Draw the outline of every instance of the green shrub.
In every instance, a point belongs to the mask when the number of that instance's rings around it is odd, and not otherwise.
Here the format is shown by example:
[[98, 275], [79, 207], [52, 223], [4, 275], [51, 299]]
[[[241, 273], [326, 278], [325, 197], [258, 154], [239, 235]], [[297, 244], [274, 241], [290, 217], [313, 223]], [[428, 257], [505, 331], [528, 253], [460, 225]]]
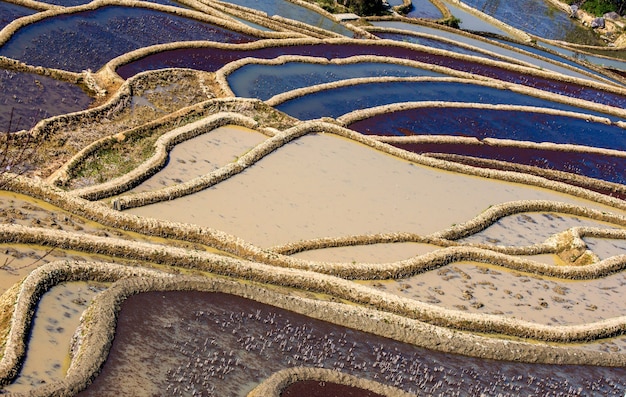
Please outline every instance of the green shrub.
[[613, 11], [620, 12], [623, 1], [607, 0], [587, 0], [582, 4], [581, 8], [586, 11], [596, 16], [601, 16], [606, 13]]

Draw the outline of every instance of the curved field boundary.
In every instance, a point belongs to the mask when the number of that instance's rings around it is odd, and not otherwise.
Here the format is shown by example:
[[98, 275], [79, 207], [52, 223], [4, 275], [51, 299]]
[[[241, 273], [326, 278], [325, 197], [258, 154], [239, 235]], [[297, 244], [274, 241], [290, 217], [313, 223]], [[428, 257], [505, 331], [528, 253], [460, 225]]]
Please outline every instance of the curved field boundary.
[[513, 36], [523, 41], [527, 42], [531, 42], [532, 40], [531, 36], [527, 33], [521, 30], [507, 24], [466, 4], [459, 0], [448, 0], [452, 3], [471, 14], [475, 15], [481, 19], [485, 20], [494, 25], [507, 32]]
[[294, 367], [279, 371], [273, 374], [252, 390], [246, 397], [281, 397], [281, 393], [289, 386], [297, 382], [311, 380], [321, 382], [330, 382], [358, 388], [389, 397], [408, 397], [414, 395], [397, 388], [377, 382], [347, 374], [334, 370], [324, 368], [310, 367]]
[[[378, 309], [432, 324], [465, 331], [493, 333], [524, 338], [556, 342], [588, 341], [620, 335], [626, 332], [626, 316], [618, 317], [580, 325], [549, 326], [497, 315], [467, 313], [397, 296], [370, 288], [332, 275], [322, 273], [320, 267], [309, 266], [305, 269], [296, 266], [284, 267], [230, 258], [210, 253], [110, 238], [36, 228], [7, 225], [2, 227], [2, 239], [11, 243], [52, 245], [63, 248], [91, 252], [105, 252], [112, 256], [139, 259], [156, 263], [175, 264], [179, 267], [288, 287], [324, 293], [359, 304], [371, 305]], [[402, 278], [410, 276], [414, 271], [420, 272], [439, 267], [451, 262], [465, 260], [486, 262], [526, 272], [546, 274], [571, 272], [570, 276], [604, 273], [610, 274], [623, 269], [626, 264], [626, 255], [616, 256], [592, 265], [584, 266], [557, 266], [538, 263], [472, 247], [450, 247], [406, 261], [397, 262], [388, 266], [382, 265], [352, 264], [352, 278], [363, 279], [362, 274], [372, 267], [387, 277], [395, 275]], [[332, 264], [316, 263], [325, 267], [332, 272]], [[291, 260], [292, 265], [308, 262]]]
[[[272, 251], [282, 255], [292, 255], [301, 252], [331, 248], [380, 244], [405, 243], [415, 243], [435, 245], [441, 247], [467, 247], [478, 248], [508, 255], [534, 255], [558, 253], [566, 249], [577, 248], [587, 248], [582, 237], [590, 237], [620, 239], [626, 239], [626, 229], [609, 229], [589, 227], [573, 227], [554, 234], [543, 242], [527, 246], [508, 246], [480, 243], [464, 243], [439, 237], [425, 236], [409, 233], [394, 233], [355, 235], [343, 237], [327, 237], [290, 243], [269, 248]], [[580, 270], [581, 266], [574, 266], [570, 268], [561, 265], [555, 272], [549, 271], [550, 276], [568, 278], [569, 270]], [[536, 268], [527, 272], [539, 272], [546, 275], [542, 270]], [[498, 220], [491, 217], [489, 227]], [[523, 214], [527, 212], [517, 212], [514, 214]], [[601, 277], [598, 272], [596, 277]], [[563, 211], [558, 214], [565, 214]]]
[[[56, 262], [43, 266], [25, 279], [15, 304], [19, 307], [11, 325], [11, 338], [0, 363], [0, 376], [5, 383], [10, 379], [9, 372], [18, 365], [24, 354], [19, 351], [27, 336], [32, 316], [28, 316], [47, 289], [61, 282], [87, 280], [115, 282], [112, 286], [96, 297], [81, 318], [81, 325], [75, 334], [76, 342], [73, 349], [73, 358], [65, 379], [57, 383], [45, 385], [33, 391], [28, 395], [72, 395], [86, 387], [95, 376], [105, 360], [114, 336], [116, 323], [122, 301], [134, 294], [151, 291], [200, 291], [228, 293], [275, 306], [311, 317], [420, 346], [451, 353], [464, 354], [478, 357], [527, 362], [538, 362], [560, 364], [579, 364], [613, 366], [623, 366], [626, 361], [626, 354], [591, 352], [573, 348], [511, 340], [507, 341], [460, 332], [440, 326], [427, 324], [417, 320], [388, 312], [374, 301], [368, 302], [376, 308], [369, 308], [315, 300], [277, 293], [255, 285], [222, 279], [209, 279], [202, 277], [179, 276], [107, 263]], [[443, 310], [449, 317], [447, 322], [463, 324], [463, 317], [492, 317], [495, 322], [499, 316], [456, 314], [449, 310]], [[556, 327], [533, 325], [537, 329], [553, 328], [556, 334], [578, 327]], [[327, 276], [301, 274], [292, 277], [303, 281], [310, 276], [314, 279]], [[489, 332], [495, 331], [489, 319], [485, 319]], [[366, 290], [350, 282], [352, 289]], [[511, 323], [523, 323], [517, 320], [502, 320]], [[593, 325], [607, 326], [604, 321]], [[258, 281], [267, 283], [267, 277]], [[386, 306], [395, 304], [387, 302]]]
[[[200, 191], [241, 172], [267, 155], [291, 141], [307, 134], [314, 134], [320, 132], [330, 133], [359, 142], [378, 150], [415, 163], [448, 171], [497, 179], [510, 182], [517, 182], [552, 190], [591, 200], [620, 209], [626, 209], [626, 202], [622, 200], [565, 183], [553, 181], [537, 176], [497, 170], [474, 167], [412, 153], [375, 140], [366, 136], [331, 123], [317, 121], [303, 122], [289, 129], [277, 133], [235, 161], [206, 175], [195, 178], [181, 184], [153, 191], [126, 195], [115, 199], [112, 203], [113, 207], [120, 210], [142, 206], [165, 200], [170, 200]], [[117, 189], [123, 185], [130, 184], [135, 175], [127, 176], [116, 179], [118, 185], [107, 187], [111, 189]]]
[[[225, 233], [216, 230], [138, 217], [130, 214], [113, 211], [99, 203], [93, 203], [71, 195], [49, 185], [5, 173], [1, 175], [5, 189], [21, 192], [45, 200], [74, 213], [83, 215], [95, 221], [111, 226], [151, 235], [185, 239], [208, 244], [237, 255], [266, 262], [268, 258], [267, 252]], [[576, 214], [590, 218], [624, 225], [623, 216], [603, 213], [583, 207], [568, 204], [545, 201], [524, 201], [515, 203], [506, 203], [493, 207], [473, 220], [466, 223], [435, 234], [428, 237], [452, 240], [480, 231], [501, 217], [517, 212], [540, 211], [552, 211]], [[379, 143], [373, 140], [362, 139], [362, 135], [333, 125], [337, 131], [348, 131], [347, 136], [376, 148], [387, 148], [393, 153], [411, 161], [454, 171], [472, 174], [480, 171], [481, 176], [489, 176], [511, 181], [537, 185], [593, 198], [601, 197], [617, 208], [624, 207], [623, 200], [612, 199], [600, 194], [595, 194], [586, 190], [524, 174], [478, 169], [430, 158], [399, 150], [392, 150], [393, 147]], [[328, 131], [328, 123], [316, 123], [315, 127], [324, 127], [320, 131]], [[308, 124], [304, 130], [312, 127]], [[303, 131], [296, 131], [297, 135]]]
[[310, 38], [291, 38], [282, 40], [274, 39], [260, 40], [250, 43], [236, 44], [202, 41], [180, 42], [150, 46], [129, 52], [111, 60], [102, 68], [107, 70], [109, 74], [116, 75], [115, 70], [123, 65], [156, 53], [178, 49], [209, 48], [225, 49], [244, 52], [249, 50], [253, 50], [290, 45], [323, 45], [321, 44], [376, 46], [394, 47], [425, 52], [430, 54], [444, 56], [463, 61], [470, 61], [511, 71], [528, 74], [534, 76], [552, 79], [557, 78], [561, 81], [577, 84], [586, 87], [596, 87], [614, 93], [626, 95], [626, 89], [610, 82], [603, 84], [584, 79], [563, 75], [553, 72], [528, 68], [518, 65], [465, 54], [460, 54], [447, 50], [439, 49], [412, 43], [400, 42], [386, 39], [374, 40], [359, 40], [342, 38], [321, 40]]
[[460, 173], [496, 179], [504, 181], [522, 183], [572, 195], [578, 197], [587, 199], [619, 209], [626, 209], [626, 201], [565, 183], [549, 180], [543, 177], [513, 172], [474, 167], [412, 153], [372, 139], [364, 135], [333, 124], [320, 121], [311, 121], [305, 123], [301, 123], [270, 138], [254, 148], [236, 161], [209, 174], [192, 179], [184, 183], [154, 191], [122, 196], [115, 199], [112, 203], [113, 207], [120, 210], [142, 206], [195, 193], [224, 180], [241, 172], [275, 150], [289, 142], [307, 134], [313, 134], [321, 132], [330, 133], [359, 142], [383, 152], [414, 163]]
[[231, 62], [222, 68], [215, 72], [216, 80], [224, 96], [229, 97], [236, 97], [227, 81], [228, 76], [242, 67], [250, 64], [265, 65], [272, 65], [277, 66], [296, 62], [308, 64], [329, 65], [349, 65], [365, 63], [383, 63], [395, 65], [399, 65], [441, 73], [460, 78], [469, 79], [488, 80], [488, 78], [432, 64], [398, 58], [394, 58], [371, 55], [363, 55], [344, 58], [335, 58], [330, 60], [326, 58], [294, 55], [283, 55], [272, 59], [254, 58], [250, 57]]
[[[126, 174], [102, 184], [92, 186], [72, 191], [72, 194], [91, 200], [95, 200], [124, 192], [136, 186], [156, 173], [166, 165], [171, 149], [177, 144], [209, 132], [219, 127], [232, 124], [249, 128], [257, 128], [259, 124], [251, 118], [230, 112], [231, 113], [219, 113], [199, 120], [174, 129], [160, 136], [154, 144], [154, 155]], [[146, 128], [141, 128], [111, 137], [107, 137], [95, 142], [84, 149], [71, 159], [67, 165], [68, 169], [64, 170], [66, 175], [71, 172], [71, 168], [78, 166], [86, 157], [116, 142], [121, 141], [135, 134], [140, 136], [145, 133]]]
[[8, 3], [10, 3], [33, 9], [39, 11], [44, 11], [52, 9], [61, 9], [65, 7], [57, 5], [37, 1], [35, 0], [12, 0]]
[[[330, 37], [346, 37], [341, 34], [326, 30], [303, 22], [282, 17], [278, 15], [269, 16], [264, 12], [255, 9], [226, 2], [211, 0], [205, 0], [207, 4], [226, 13], [232, 14], [244, 19], [248, 19], [249, 15], [266, 18], [262, 25], [272, 29], [280, 30], [283, 26], [298, 33], [308, 36], [319, 36], [319, 38]], [[335, 16], [322, 8], [309, 2], [300, 0], [285, 0], [289, 2], [312, 11], [344, 27], [353, 32], [355, 36], [364, 38], [375, 39], [375, 37], [361, 28], [350, 23], [340, 23]]]
[[[450, 2], [465, 10], [471, 14], [473, 14], [480, 18], [488, 21], [492, 24], [507, 32], [516, 38], [524, 42], [529, 42], [533, 40], [530, 35], [523, 31], [506, 24], [505, 23], [468, 6], [462, 3], [458, 0], [450, 0]], [[438, 23], [434, 23], [427, 20], [420, 20], [399, 16], [373, 16], [365, 18], [369, 21], [399, 21], [414, 24], [416, 23], [437, 28], [438, 29], [448, 30], [457, 34], [465, 35], [475, 37], [477, 36], [470, 32], [463, 31], [462, 29], [457, 29]], [[442, 5], [446, 8], [447, 12], [441, 22], [454, 16], [443, 3]], [[434, 2], [432, 3], [436, 5], [438, 5]]]
[[[527, 67], [538, 68], [535, 65], [526, 61], [522, 61], [512, 57], [499, 54], [492, 51], [476, 47], [466, 43], [453, 40], [448, 38], [436, 36], [432, 34], [412, 31], [394, 28], [378, 26], [369, 26], [365, 28], [372, 33], [383, 33], [400, 34], [420, 38], [424, 38], [433, 40], [469, 50], [483, 54], [487, 56], [505, 61], [509, 63]], [[505, 46], [498, 42], [494, 42], [489, 44], [499, 45], [505, 48], [517, 51], [518, 53], [523, 51], [513, 47]], [[475, 38], [484, 41], [486, 40], [479, 36]], [[543, 59], [533, 54], [532, 54], [533, 57]]]
[[[584, 69], [578, 68], [563, 62], [523, 50], [517, 47], [509, 45], [499, 41], [488, 40], [484, 37], [466, 32], [461, 30], [452, 32], [475, 40], [480, 41], [522, 54], [526, 55], [539, 60], [586, 75], [595, 80], [615, 87], [622, 88], [624, 87], [609, 79], [606, 75], [615, 78], [614, 73], [607, 72], [606, 70], [595, 65], [585, 63], [580, 65], [599, 73], [594, 74]], [[377, 26], [369, 26], [365, 29], [374, 34], [379, 32], [388, 33], [393, 33], [428, 38], [484, 54], [513, 64], [541, 70], [541, 68], [533, 64], [481, 48], [475, 47], [470, 44], [460, 42], [430, 34], [394, 28]], [[576, 63], [581, 63], [580, 60], [572, 58], [541, 47], [541, 50], [552, 53]], [[518, 41], [523, 45], [533, 46], [532, 43]]]
[[611, 106], [596, 103], [581, 99], [553, 93], [534, 88], [487, 78], [483, 79], [467, 79], [452, 77], [371, 77], [367, 78], [357, 78], [316, 85], [311, 87], [307, 87], [293, 90], [279, 94], [265, 101], [269, 106], [275, 107], [280, 105], [287, 101], [299, 98], [308, 95], [325, 91], [364, 84], [403, 82], [442, 82], [457, 83], [495, 88], [550, 101], [579, 107], [625, 119], [626, 113], [623, 109]]
[[[475, 157], [461, 155], [442, 153], [424, 153], [425, 156], [436, 158], [448, 161], [457, 162], [473, 166], [482, 167], [493, 168], [507, 171], [525, 173], [532, 175], [539, 176], [552, 180], [563, 182], [591, 190], [598, 189], [603, 193], [610, 195], [617, 195], [622, 198], [626, 196], [626, 186], [622, 184], [584, 176], [568, 172], [549, 169], [527, 165], [521, 165], [513, 162], [479, 158]], [[509, 144], [512, 142], [496, 142], [493, 146], [508, 147], [524, 147], [521, 145]], [[469, 144], [481, 144], [478, 141]]]
[[140, 7], [192, 19], [211, 24], [230, 30], [243, 33], [258, 38], [284, 38], [293, 37], [293, 35], [279, 32], [265, 32], [250, 27], [242, 23], [229, 21], [210, 15], [200, 12], [179, 7], [162, 5], [155, 3], [133, 0], [95, 0], [87, 4], [73, 7], [61, 8], [57, 8], [16, 19], [0, 31], [0, 46], [5, 44], [12, 36], [15, 32], [22, 28], [48, 18], [64, 15], [69, 15], [82, 12], [94, 10], [108, 6]]
[[30, 73], [48, 77], [58, 80], [79, 85], [89, 90], [90, 94], [93, 96], [99, 96], [101, 90], [96, 87], [92, 86], [88, 80], [91, 75], [87, 72], [77, 73], [58, 69], [46, 68], [39, 66], [32, 66], [16, 60], [2, 56], [0, 56], [0, 68], [21, 72]]
[[[510, 255], [534, 255], [561, 252], [565, 250], [587, 250], [582, 237], [594, 237], [626, 239], [626, 229], [572, 228], [551, 236], [543, 243], [522, 247], [495, 246], [487, 244], [459, 243], [453, 241], [406, 233], [371, 235], [358, 235], [333, 239], [327, 238], [291, 244], [264, 251], [265, 257], [257, 255], [251, 259], [273, 266], [311, 271], [348, 279], [396, 279], [408, 277], [460, 261], [476, 261], [534, 274], [574, 280], [600, 278], [626, 269], [626, 254], [614, 256], [591, 264], [559, 266], [516, 257]], [[221, 263], [226, 261], [223, 256], [201, 251], [167, 248], [157, 244], [134, 242], [126, 240], [88, 235], [78, 235], [74, 233], [13, 225], [0, 225], [0, 241], [5, 243], [42, 245], [90, 253], [106, 253], [107, 255], [162, 264], [175, 263], [180, 267], [216, 272], [222, 274]], [[319, 249], [332, 247], [399, 242], [413, 242], [434, 244], [443, 248], [408, 259], [389, 263], [338, 263], [310, 261], [285, 256], [308, 249]], [[233, 252], [233, 245], [224, 251]]]
[[[543, 114], [555, 116], [562, 116], [584, 120], [608, 125], [612, 124], [626, 130], [626, 123], [619, 122], [613, 122], [606, 117], [597, 116], [588, 114], [549, 108], [519, 105], [493, 104], [462, 102], [428, 101], [415, 101], [398, 103], [357, 110], [338, 117], [337, 121], [344, 125], [348, 125], [365, 119], [384, 114], [414, 109], [429, 108], [446, 108], [479, 109], [526, 112]], [[615, 155], [624, 155], [624, 151], [597, 148], [600, 153]], [[587, 148], [586, 146], [576, 145], [568, 145], [567, 151], [571, 150], [575, 146], [582, 148]], [[504, 139], [490, 138], [484, 138], [487, 139], [504, 141]], [[563, 146], [558, 144], [552, 144], [554, 145]], [[596, 149], [589, 147], [590, 150]]]
[[211, 8], [218, 10], [227, 15], [234, 15], [249, 21], [260, 25], [275, 31], [289, 32], [294, 37], [314, 37], [319, 39], [333, 37], [345, 37], [336, 33], [297, 21], [276, 16], [270, 16], [263, 12], [256, 9], [246, 7], [235, 4], [225, 3], [217, 1], [207, 0], [204, 2]]

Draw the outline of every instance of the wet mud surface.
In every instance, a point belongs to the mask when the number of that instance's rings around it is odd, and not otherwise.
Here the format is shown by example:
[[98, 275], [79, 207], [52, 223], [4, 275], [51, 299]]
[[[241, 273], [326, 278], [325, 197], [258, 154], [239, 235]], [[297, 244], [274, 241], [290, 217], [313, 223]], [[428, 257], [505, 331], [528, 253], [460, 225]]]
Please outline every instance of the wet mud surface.
[[187, 395], [210, 396], [245, 396], [253, 387], [276, 371], [294, 366], [312, 366], [331, 368], [361, 377], [380, 381], [417, 394], [473, 396], [480, 394], [510, 396], [525, 394], [555, 396], [561, 393], [569, 396], [594, 394], [621, 397], [626, 389], [624, 368], [536, 365], [476, 359], [431, 351], [312, 319], [230, 295], [193, 292], [154, 292], [133, 296], [123, 303], [112, 349], [101, 373], [81, 396], [116, 396], [121, 392], [135, 394], [141, 391], [147, 395], [166, 393], [173, 396]]
[[[501, 267], [469, 262], [459, 262], [423, 273], [405, 279], [380, 281], [363, 281], [362, 283], [394, 294], [451, 309], [466, 312], [500, 315], [546, 325], [566, 325], [583, 324], [621, 316], [625, 309], [620, 299], [620, 291], [626, 284], [626, 276], [618, 274], [595, 280], [577, 281], [564, 280], [513, 271]], [[621, 351], [626, 351], [626, 336], [615, 337], [613, 342], [619, 342]]]
[[209, 173], [233, 161], [266, 139], [265, 135], [242, 127], [232, 126], [227, 126], [218, 128], [200, 136], [176, 145], [169, 154], [168, 164], [160, 171], [129, 192], [137, 192], [150, 191], [184, 182]]

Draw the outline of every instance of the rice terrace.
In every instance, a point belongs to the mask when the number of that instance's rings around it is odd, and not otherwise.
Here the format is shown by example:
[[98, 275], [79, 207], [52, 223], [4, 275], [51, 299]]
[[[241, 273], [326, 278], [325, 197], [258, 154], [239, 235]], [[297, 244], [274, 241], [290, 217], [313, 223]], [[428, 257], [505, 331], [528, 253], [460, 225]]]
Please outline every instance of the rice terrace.
[[15, 396], [497, 396], [625, 396], [626, 390], [626, 23], [624, 1], [370, 0], [0, 0], [0, 395]]

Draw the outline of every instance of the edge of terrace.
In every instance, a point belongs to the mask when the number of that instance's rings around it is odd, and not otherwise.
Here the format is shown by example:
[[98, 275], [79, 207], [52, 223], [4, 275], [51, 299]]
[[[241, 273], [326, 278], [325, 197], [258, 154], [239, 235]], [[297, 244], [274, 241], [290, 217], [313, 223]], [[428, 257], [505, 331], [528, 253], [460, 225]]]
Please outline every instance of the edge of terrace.
[[[59, 382], [45, 385], [30, 392], [30, 396], [47, 395], [71, 395], [87, 386], [95, 376], [106, 358], [114, 335], [121, 302], [131, 295], [149, 291], [192, 291], [225, 292], [282, 308], [311, 317], [423, 347], [451, 353], [463, 354], [479, 357], [527, 362], [535, 362], [561, 364], [591, 364], [609, 366], [623, 366], [626, 361], [626, 354], [595, 352], [523, 341], [503, 340], [470, 334], [441, 327], [380, 310], [375, 302], [370, 302], [370, 307], [348, 305], [291, 296], [269, 291], [261, 286], [224, 279], [210, 280], [202, 277], [178, 276], [150, 270], [105, 263], [92, 263], [60, 261], [43, 266], [29, 275], [23, 282], [16, 302], [4, 301], [5, 305], [16, 305], [7, 347], [0, 363], [0, 378], [3, 383], [10, 379], [24, 354], [24, 345], [35, 305], [48, 288], [61, 282], [85, 280], [106, 281], [115, 283], [94, 299], [81, 318], [81, 325], [74, 335], [77, 342], [73, 350], [73, 358], [65, 379]], [[324, 276], [315, 274], [299, 275], [295, 272], [291, 277], [313, 283]], [[277, 275], [267, 274], [265, 279], [258, 282], [268, 282]], [[458, 321], [453, 314], [453, 321]]]

